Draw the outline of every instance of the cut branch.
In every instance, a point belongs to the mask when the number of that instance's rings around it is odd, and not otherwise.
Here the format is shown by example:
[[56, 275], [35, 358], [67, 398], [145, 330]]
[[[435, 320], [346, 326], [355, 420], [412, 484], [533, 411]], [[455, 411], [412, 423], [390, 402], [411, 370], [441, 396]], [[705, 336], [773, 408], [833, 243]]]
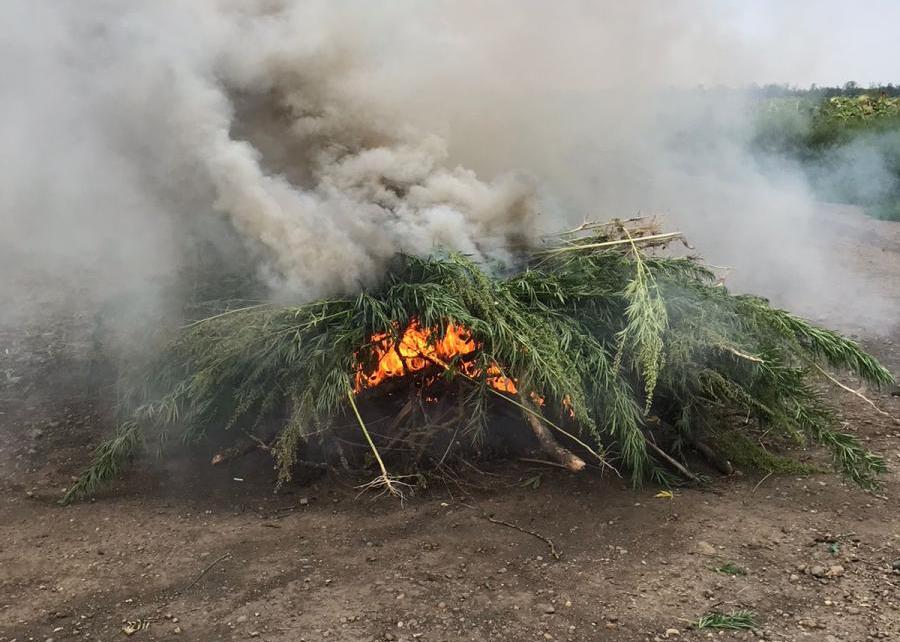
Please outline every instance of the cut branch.
[[581, 471], [586, 465], [582, 459], [560, 445], [546, 426], [536, 416], [538, 412], [523, 395], [518, 394], [519, 403], [529, 411], [522, 413], [544, 452], [567, 469], [573, 472]]

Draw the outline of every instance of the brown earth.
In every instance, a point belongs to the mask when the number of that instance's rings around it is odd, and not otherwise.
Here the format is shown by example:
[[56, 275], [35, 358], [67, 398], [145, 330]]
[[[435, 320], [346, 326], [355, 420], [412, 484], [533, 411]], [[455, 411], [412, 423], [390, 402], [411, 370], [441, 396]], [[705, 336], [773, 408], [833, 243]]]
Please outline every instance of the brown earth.
[[[141, 620], [147, 625], [130, 636], [135, 640], [407, 640], [658, 640], [745, 639], [831, 641], [900, 640], [900, 574], [891, 564], [900, 558], [900, 426], [854, 397], [835, 388], [844, 424], [889, 461], [881, 490], [868, 494], [832, 474], [798, 477], [738, 475], [715, 480], [708, 488], [678, 490], [672, 498], [657, 497], [658, 488], [631, 489], [626, 482], [594, 473], [574, 475], [552, 468], [520, 462], [472, 469], [460, 481], [437, 480], [402, 505], [388, 498], [357, 497], [353, 479], [328, 476], [273, 496], [270, 470], [251, 457], [213, 469], [204, 453], [187, 453], [165, 464], [147, 462], [92, 503], [61, 507], [56, 502], [109, 425], [108, 411], [92, 405], [81, 383], [55, 386], [59, 373], [76, 374], [86, 366], [56, 358], [43, 380], [21, 381], [12, 365], [49, 357], [59, 332], [37, 332], [27, 336], [2, 335], [0, 350], [7, 358], [0, 421], [0, 642], [125, 639], [125, 622]], [[867, 271], [889, 297], [900, 292], [900, 225], [850, 216], [835, 223], [844, 230], [836, 247], [843, 259]], [[760, 632], [714, 633], [692, 629], [690, 622], [707, 612], [747, 608], [758, 614]], [[896, 373], [900, 364], [900, 330], [882, 331], [862, 333], [868, 347]], [[900, 398], [883, 393], [872, 398], [894, 417], [900, 416]], [[746, 572], [735, 576], [714, 571], [730, 562]], [[800, 459], [821, 462], [821, 451], [795, 452]]]

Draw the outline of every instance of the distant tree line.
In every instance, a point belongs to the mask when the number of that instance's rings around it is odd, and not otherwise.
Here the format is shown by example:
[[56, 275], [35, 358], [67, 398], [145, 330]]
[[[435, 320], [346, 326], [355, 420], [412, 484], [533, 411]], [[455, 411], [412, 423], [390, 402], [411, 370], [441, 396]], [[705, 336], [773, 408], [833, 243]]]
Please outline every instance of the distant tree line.
[[813, 83], [809, 88], [804, 88], [782, 84], [768, 84], [762, 85], [752, 84], [748, 87], [752, 95], [762, 98], [799, 97], [825, 99], [837, 96], [850, 97], [856, 97], [862, 95], [883, 95], [893, 97], [900, 96], [900, 84], [871, 84], [867, 86], [860, 85], [853, 81], [849, 81], [841, 86], [819, 86]]

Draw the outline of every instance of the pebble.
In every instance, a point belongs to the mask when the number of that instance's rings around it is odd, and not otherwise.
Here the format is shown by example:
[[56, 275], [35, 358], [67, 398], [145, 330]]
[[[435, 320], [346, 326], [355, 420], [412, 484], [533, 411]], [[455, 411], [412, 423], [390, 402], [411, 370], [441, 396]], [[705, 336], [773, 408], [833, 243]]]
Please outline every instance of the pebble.
[[714, 546], [707, 542], [703, 541], [697, 541], [697, 548], [700, 553], [707, 555], [715, 555], [717, 552]]
[[900, 559], [898, 559], [893, 561], [892, 565], [892, 569], [895, 570], [900, 570]]
[[827, 572], [827, 576], [832, 577], [838, 577], [843, 575], [845, 568], [841, 565], [832, 565]]
[[816, 577], [825, 577], [827, 572], [824, 566], [816, 565], [809, 570], [810, 574]]
[[236, 622], [240, 624], [240, 623], [244, 623], [247, 622], [248, 618], [246, 615], [241, 615], [236, 618]]

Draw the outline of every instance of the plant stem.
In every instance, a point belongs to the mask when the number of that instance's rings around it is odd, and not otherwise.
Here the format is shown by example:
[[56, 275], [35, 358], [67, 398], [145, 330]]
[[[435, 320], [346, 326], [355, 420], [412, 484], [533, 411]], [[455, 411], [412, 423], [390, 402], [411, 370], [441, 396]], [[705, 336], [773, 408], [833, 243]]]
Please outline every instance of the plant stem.
[[635, 243], [642, 243], [650, 241], [671, 240], [682, 236], [681, 232], [655, 234], [636, 238], [628, 238], [596, 243], [580, 244], [569, 246], [545, 250], [534, 253], [537, 255], [552, 255], [567, 252], [591, 249], [597, 249], [610, 247], [627, 244], [634, 246]]
[[360, 427], [369, 446], [374, 455], [382, 473], [383, 479], [388, 480], [388, 472], [384, 463], [364, 423], [354, 399], [354, 393], [349, 389], [347, 392], [348, 399], [356, 417]]
[[811, 362], [814, 367], [824, 376], [833, 383], [842, 389], [856, 396], [867, 403], [878, 413], [890, 419], [896, 424], [900, 424], [900, 419], [879, 408], [875, 403], [862, 394], [862, 393], [847, 386], [829, 374], [817, 364]]

